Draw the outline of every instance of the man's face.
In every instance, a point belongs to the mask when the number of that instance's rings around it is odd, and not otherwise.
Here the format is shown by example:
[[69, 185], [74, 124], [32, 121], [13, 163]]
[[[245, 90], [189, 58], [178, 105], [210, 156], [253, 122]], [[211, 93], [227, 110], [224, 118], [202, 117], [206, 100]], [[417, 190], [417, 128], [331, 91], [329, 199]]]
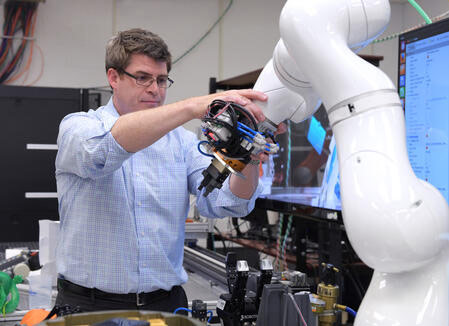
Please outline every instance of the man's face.
[[114, 104], [117, 110], [120, 115], [141, 110], [158, 107], [164, 103], [166, 95], [166, 89], [158, 87], [156, 80], [158, 77], [164, 77], [168, 75], [167, 70], [167, 66], [165, 62], [157, 61], [143, 54], [133, 54], [129, 64], [125, 69], [126, 72], [137, 77], [148, 76], [152, 76], [155, 80], [150, 86], [145, 86], [137, 85], [135, 79], [123, 73], [121, 75], [114, 69], [109, 69], [107, 74], [109, 82], [114, 92]]

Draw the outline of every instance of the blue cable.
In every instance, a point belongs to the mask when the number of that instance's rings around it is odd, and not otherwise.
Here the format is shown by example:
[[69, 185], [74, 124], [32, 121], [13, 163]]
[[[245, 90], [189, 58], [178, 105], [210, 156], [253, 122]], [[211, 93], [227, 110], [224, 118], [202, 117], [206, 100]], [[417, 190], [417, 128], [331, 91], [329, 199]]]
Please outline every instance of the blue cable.
[[[244, 124], [238, 122], [238, 131], [252, 138], [258, 134], [262, 135], [264, 138], [265, 136], [263, 133], [259, 132], [257, 132]], [[274, 145], [275, 144], [266, 143], [266, 150], [269, 151], [270, 151], [270, 147]], [[273, 136], [273, 134], [269, 132], [268, 131], [269, 135]], [[250, 132], [251, 134], [251, 135], [249, 134]], [[277, 142], [276, 144], [278, 145]]]
[[208, 310], [207, 313], [210, 313], [210, 317], [208, 318], [207, 323], [211, 323], [210, 322], [213, 316], [213, 312], [210, 310]]
[[198, 149], [200, 153], [206, 156], [214, 158], [214, 156], [210, 154], [208, 154], [202, 151], [201, 149], [201, 145], [204, 143], [209, 143], [206, 141], [200, 141], [198, 144]]
[[176, 309], [175, 309], [173, 313], [174, 314], [175, 314], [179, 311], [186, 311], [192, 313], [192, 310], [184, 307], [180, 307]]
[[351, 308], [347, 307], [346, 306], [345, 311], [346, 311], [355, 318], [357, 313], [356, 312], [356, 311]]
[[278, 148], [279, 146], [279, 144], [277, 143], [272, 144], [274, 143], [268, 143], [267, 141], [266, 145], [271, 148], [272, 146], [273, 148], [277, 146]]
[[246, 137], [247, 136], [242, 136], [242, 138], [243, 138], [248, 141], [248, 142], [253, 143], [253, 140]]
[[253, 137], [254, 139], [254, 135], [251, 134], [244, 130], [240, 128], [238, 128], [238, 132], [239, 131], [245, 135], [246, 135], [252, 139]]
[[241, 127], [242, 129], [246, 129], [246, 130], [254, 135], [255, 135], [259, 132], [257, 132], [251, 128], [246, 125], [239, 122], [236, 123], [238, 123], [238, 127]]

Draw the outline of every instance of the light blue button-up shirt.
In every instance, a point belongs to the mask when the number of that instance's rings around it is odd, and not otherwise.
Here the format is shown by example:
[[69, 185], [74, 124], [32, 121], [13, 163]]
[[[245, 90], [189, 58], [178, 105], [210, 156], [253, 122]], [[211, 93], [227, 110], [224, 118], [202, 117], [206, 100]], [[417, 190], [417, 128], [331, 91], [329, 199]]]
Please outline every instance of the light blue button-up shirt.
[[116, 142], [110, 131], [119, 116], [111, 99], [108, 104], [94, 111], [74, 113], [65, 117], [61, 123], [58, 139], [58, 152], [56, 160], [56, 174], [61, 230], [57, 253], [58, 272], [68, 280], [85, 287], [94, 288], [113, 293], [132, 293], [149, 292], [159, 289], [169, 290], [173, 286], [187, 282], [187, 275], [182, 266], [185, 222], [189, 208], [189, 194], [197, 195], [197, 205], [201, 215], [209, 217], [246, 216], [253, 208], [260, 186], [250, 201], [236, 197], [229, 189], [229, 177], [220, 190], [213, 190], [206, 199], [197, 189], [202, 179], [201, 173], [210, 163], [210, 159], [200, 154], [197, 148], [197, 140], [194, 134], [180, 127], [170, 132], [150, 146], [136, 153], [129, 153]]

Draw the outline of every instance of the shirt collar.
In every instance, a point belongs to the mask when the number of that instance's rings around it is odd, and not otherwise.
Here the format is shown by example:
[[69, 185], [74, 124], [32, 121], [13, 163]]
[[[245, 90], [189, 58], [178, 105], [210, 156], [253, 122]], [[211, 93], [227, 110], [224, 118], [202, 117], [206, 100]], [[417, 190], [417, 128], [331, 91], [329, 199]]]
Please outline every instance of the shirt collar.
[[103, 111], [102, 109], [103, 122], [106, 129], [109, 130], [111, 129], [117, 120], [120, 116], [115, 107], [113, 103], [113, 98], [111, 95], [111, 97], [106, 105], [105, 105]]

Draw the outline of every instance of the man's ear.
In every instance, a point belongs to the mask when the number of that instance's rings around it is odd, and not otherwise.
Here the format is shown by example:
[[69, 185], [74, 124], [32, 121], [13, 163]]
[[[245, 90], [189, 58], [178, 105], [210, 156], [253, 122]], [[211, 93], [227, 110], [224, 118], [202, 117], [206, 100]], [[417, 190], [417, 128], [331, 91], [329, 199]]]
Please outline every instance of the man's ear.
[[110, 85], [112, 89], [115, 89], [117, 86], [118, 81], [120, 78], [120, 76], [117, 71], [113, 68], [109, 68], [107, 72], [107, 78]]

